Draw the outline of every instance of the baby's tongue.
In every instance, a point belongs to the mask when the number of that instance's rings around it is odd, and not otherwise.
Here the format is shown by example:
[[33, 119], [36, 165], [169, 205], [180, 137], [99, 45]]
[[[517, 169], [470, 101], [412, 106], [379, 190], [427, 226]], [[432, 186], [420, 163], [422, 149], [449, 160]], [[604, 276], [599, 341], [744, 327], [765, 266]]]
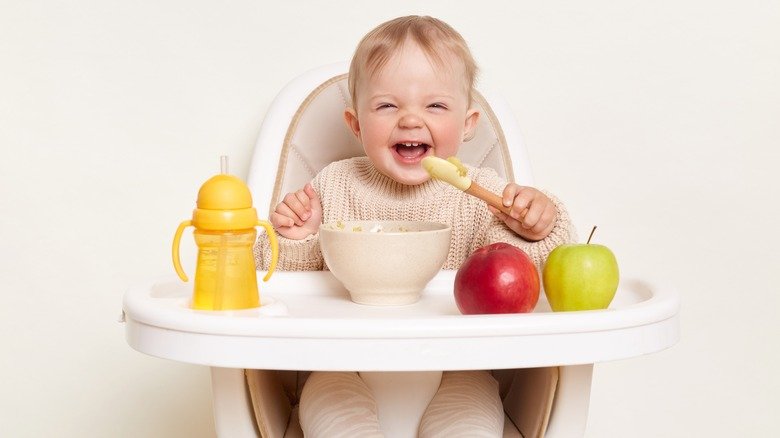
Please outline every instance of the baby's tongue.
[[405, 158], [416, 158], [424, 154], [426, 149], [424, 145], [412, 146], [406, 146], [401, 145], [397, 146], [398, 154]]

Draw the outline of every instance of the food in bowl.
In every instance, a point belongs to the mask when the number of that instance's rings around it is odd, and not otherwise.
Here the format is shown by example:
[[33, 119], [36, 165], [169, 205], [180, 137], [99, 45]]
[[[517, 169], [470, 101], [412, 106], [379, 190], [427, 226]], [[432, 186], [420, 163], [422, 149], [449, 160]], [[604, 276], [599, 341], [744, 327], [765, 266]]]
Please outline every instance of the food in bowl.
[[451, 228], [446, 224], [422, 221], [337, 221], [320, 225], [320, 245], [326, 265], [348, 291], [352, 300], [357, 303], [371, 305], [406, 305], [418, 301], [427, 283], [432, 279], [445, 263], [450, 246]]
[[[348, 231], [350, 230], [344, 222], [340, 221], [322, 225], [325, 227], [341, 231]], [[373, 224], [370, 229], [365, 231], [372, 232], [381, 232], [385, 231], [385, 225], [383, 225], [382, 221], [373, 221]], [[393, 228], [388, 228], [387, 232], [406, 232], [411, 231], [402, 225], [398, 225]], [[352, 232], [363, 232], [364, 230], [362, 225], [354, 225], [350, 228]]]

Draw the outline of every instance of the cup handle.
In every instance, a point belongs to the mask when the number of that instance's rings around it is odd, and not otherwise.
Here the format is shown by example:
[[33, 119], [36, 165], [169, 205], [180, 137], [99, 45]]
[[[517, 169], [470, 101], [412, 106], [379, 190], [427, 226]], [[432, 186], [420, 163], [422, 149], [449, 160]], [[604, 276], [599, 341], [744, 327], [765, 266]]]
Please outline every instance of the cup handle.
[[176, 231], [173, 242], [172, 247], [172, 257], [174, 266], [177, 273], [180, 279], [187, 283], [188, 279], [182, 267], [180, 262], [179, 249], [182, 233], [186, 227], [191, 226], [192, 224], [191, 220], [187, 220], [180, 223]]
[[271, 262], [268, 271], [266, 275], [263, 279], [263, 281], [268, 281], [276, 267], [278, 259], [278, 244], [274, 229], [270, 223], [265, 221], [259, 220], [257, 223], [258, 226], [262, 226], [266, 230], [271, 246]]

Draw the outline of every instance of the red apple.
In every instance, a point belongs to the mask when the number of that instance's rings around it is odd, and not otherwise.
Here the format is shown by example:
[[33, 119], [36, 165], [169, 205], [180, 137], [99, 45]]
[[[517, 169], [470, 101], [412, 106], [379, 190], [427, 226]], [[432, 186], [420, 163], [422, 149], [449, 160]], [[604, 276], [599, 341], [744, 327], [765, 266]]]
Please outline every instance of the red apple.
[[507, 243], [498, 242], [479, 248], [468, 257], [459, 269], [455, 278], [454, 289], [455, 301], [461, 313], [466, 314], [509, 313], [523, 313], [532, 311], [538, 301], [540, 290], [539, 274], [533, 262], [525, 252]]

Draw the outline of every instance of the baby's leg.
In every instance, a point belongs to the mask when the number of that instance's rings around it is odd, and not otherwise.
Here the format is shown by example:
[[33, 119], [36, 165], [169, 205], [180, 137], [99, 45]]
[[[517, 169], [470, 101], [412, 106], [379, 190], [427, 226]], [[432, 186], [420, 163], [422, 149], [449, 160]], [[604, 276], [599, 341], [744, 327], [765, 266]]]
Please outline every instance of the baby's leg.
[[313, 438], [322, 437], [383, 437], [379, 424], [376, 403], [368, 388], [356, 372], [313, 372], [307, 380], [302, 392], [299, 411], [300, 421], [304, 436]]
[[503, 435], [504, 414], [496, 380], [486, 371], [459, 371], [443, 373], [441, 384], [438, 391], [427, 408], [421, 420], [418, 438], [439, 437], [445, 437], [449, 438], [460, 437], [476, 438], [481, 437], [499, 437]]

